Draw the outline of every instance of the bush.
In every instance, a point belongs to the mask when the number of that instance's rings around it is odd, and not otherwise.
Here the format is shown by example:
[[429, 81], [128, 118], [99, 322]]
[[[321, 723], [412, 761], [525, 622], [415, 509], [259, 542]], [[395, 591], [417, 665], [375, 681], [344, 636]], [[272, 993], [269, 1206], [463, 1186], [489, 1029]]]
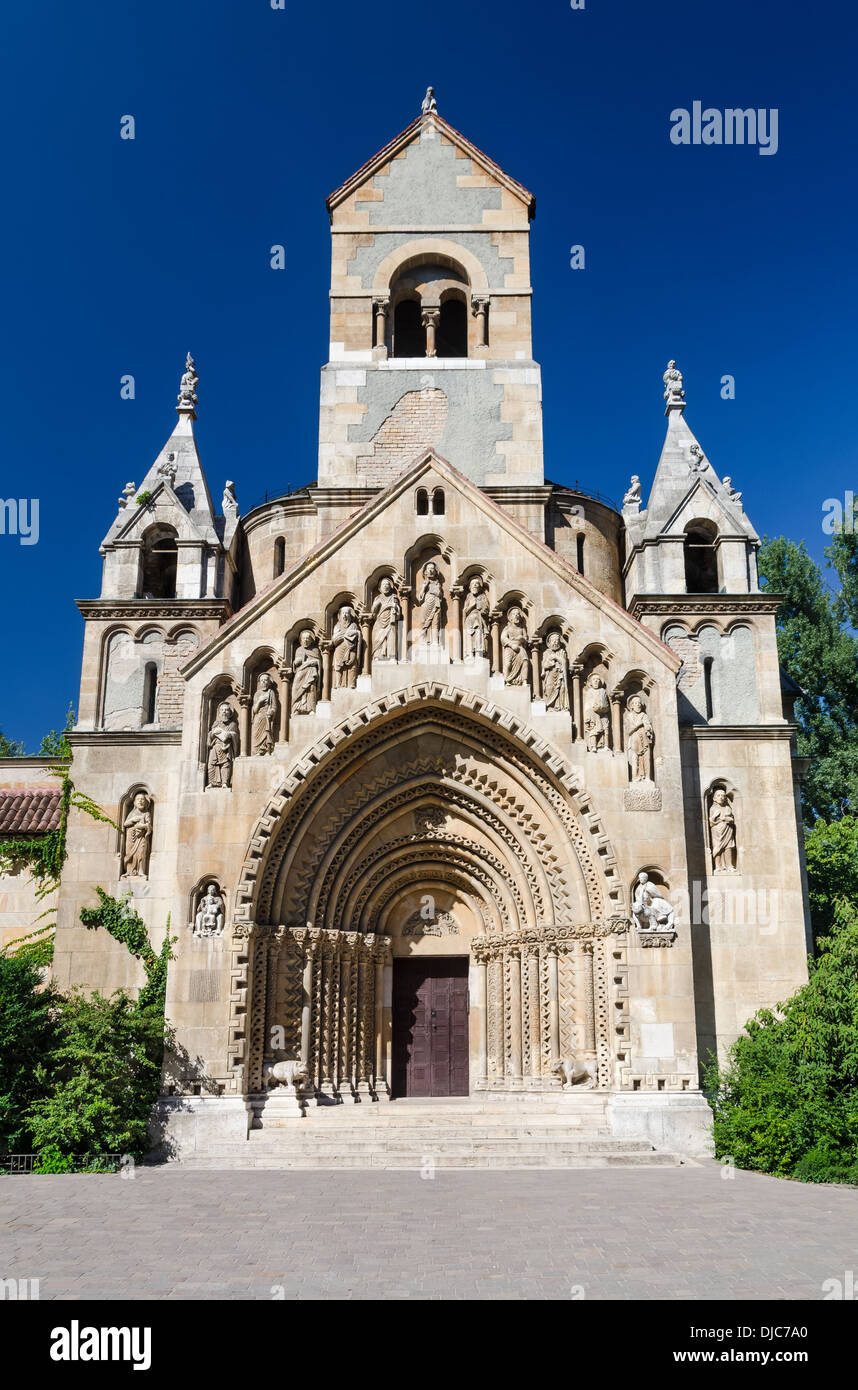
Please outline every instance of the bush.
[[25, 955], [7, 955], [0, 953], [0, 1153], [27, 1150], [31, 1144], [26, 1112], [43, 1092], [45, 1083], [39, 1064], [55, 1036], [55, 995], [51, 989], [40, 990], [41, 974], [38, 962]]
[[730, 1156], [738, 1167], [813, 1181], [852, 1181], [858, 1158], [858, 908], [842, 900], [835, 908], [832, 934], [820, 943], [819, 957], [810, 963], [810, 981], [776, 1011], [760, 1011], [734, 1045], [724, 1068], [711, 1067], [707, 1076], [707, 1089], [714, 1114], [714, 1138], [718, 1157]]

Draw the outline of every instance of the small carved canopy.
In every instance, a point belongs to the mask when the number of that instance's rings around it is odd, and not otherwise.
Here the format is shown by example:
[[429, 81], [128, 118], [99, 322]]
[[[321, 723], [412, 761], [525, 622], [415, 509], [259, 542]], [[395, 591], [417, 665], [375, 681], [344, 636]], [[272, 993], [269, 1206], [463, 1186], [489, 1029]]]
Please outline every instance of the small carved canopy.
[[305, 617], [296, 621], [288, 630], [285, 636], [284, 648], [286, 660], [291, 666], [294, 662], [295, 654], [300, 644], [301, 634], [305, 631], [311, 631], [314, 637], [317, 650], [324, 633], [315, 618]]
[[218, 717], [219, 706], [223, 703], [228, 704], [238, 719], [238, 706], [237, 697], [240, 692], [232, 678], [223, 672], [214, 677], [205, 689], [202, 698], [202, 712], [199, 755], [202, 762], [207, 760], [207, 736]]
[[325, 630], [328, 636], [332, 635], [337, 624], [340, 611], [344, 606], [352, 609], [357, 619], [361, 615], [362, 606], [358, 597], [354, 592], [342, 590], [325, 607]]
[[269, 646], [263, 646], [256, 649], [244, 664], [242, 680], [242, 692], [251, 694], [255, 693], [261, 673], [267, 674], [272, 678], [276, 690], [278, 685], [277, 668], [277, 660], [274, 650]]
[[189, 898], [189, 924], [193, 928], [198, 910], [202, 901], [205, 897], [210, 886], [214, 887], [223, 900], [224, 906], [224, 922], [225, 926], [228, 919], [227, 912], [228, 902], [226, 890], [222, 887], [219, 878], [214, 875], [206, 875], [198, 880], [192, 889]]
[[601, 677], [605, 684], [606, 688], [610, 688], [610, 677], [611, 665], [614, 659], [613, 653], [601, 643], [589, 643], [576, 658], [577, 663], [582, 667], [582, 682], [585, 684], [593, 674]]
[[135, 798], [139, 795], [145, 796], [148, 804], [147, 808], [151, 816], [154, 810], [154, 799], [147, 785], [143, 783], [136, 783], [129, 787], [120, 800], [118, 810], [115, 843], [116, 852], [123, 854], [125, 839], [125, 820], [135, 806]]

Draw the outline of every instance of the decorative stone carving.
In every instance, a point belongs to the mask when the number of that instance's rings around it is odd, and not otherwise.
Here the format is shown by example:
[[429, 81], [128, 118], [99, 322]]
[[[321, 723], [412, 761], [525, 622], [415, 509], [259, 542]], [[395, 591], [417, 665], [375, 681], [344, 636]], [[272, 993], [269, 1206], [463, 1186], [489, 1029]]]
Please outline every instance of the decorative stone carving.
[[623, 500], [623, 507], [635, 506], [639, 508], [641, 501], [641, 483], [638, 475], [632, 475], [629, 488], [625, 494]]
[[136, 485], [130, 480], [125, 486], [123, 493], [118, 500], [119, 510], [124, 510], [133, 498], [136, 492]]
[[454, 915], [449, 912], [442, 912], [423, 917], [423, 909], [418, 909], [408, 917], [402, 927], [402, 936], [433, 936], [440, 937], [460, 934], [460, 926]]
[[595, 1088], [597, 1081], [597, 1058], [579, 1058], [573, 1055], [565, 1058], [553, 1060], [551, 1066], [551, 1074], [561, 1076], [563, 1084], [562, 1089], [567, 1092], [579, 1087], [583, 1090], [589, 1090]]
[[730, 475], [725, 475], [723, 482], [723, 486], [728, 497], [732, 504], [739, 510], [743, 510], [742, 497], [742, 493], [736, 490], [732, 485], [732, 481]]
[[371, 613], [372, 625], [372, 661], [395, 661], [397, 657], [397, 639], [398, 625], [402, 615], [402, 609], [392, 579], [386, 576], [380, 580], [378, 593], [372, 605]]
[[283, 1061], [267, 1062], [263, 1064], [263, 1084], [268, 1088], [274, 1088], [280, 1086], [291, 1088], [309, 1080], [309, 1074], [305, 1063], [298, 1059], [292, 1059]]
[[636, 694], [630, 697], [627, 706], [625, 741], [630, 773], [631, 782], [653, 781], [653, 755], [654, 733], [652, 724], [641, 696]]
[[737, 844], [737, 830], [735, 814], [728, 793], [724, 787], [716, 787], [711, 794], [708, 816], [710, 843], [713, 870], [717, 872], [736, 872]]
[[332, 636], [333, 650], [333, 672], [335, 688], [354, 688], [357, 680], [361, 635], [356, 613], [351, 605], [345, 604], [340, 608]]
[[145, 792], [140, 791], [134, 795], [132, 809], [125, 818], [122, 826], [123, 836], [122, 867], [121, 876], [147, 878], [152, 834], [152, 801]]
[[699, 444], [695, 442], [690, 446], [689, 451], [691, 458], [689, 466], [692, 473], [701, 474], [706, 471], [708, 465], [702, 449]]
[[675, 910], [663, 893], [659, 886], [652, 882], [646, 872], [640, 872], [635, 887], [632, 908], [633, 917], [640, 932], [675, 932]]
[[584, 702], [584, 733], [588, 752], [596, 752], [608, 748], [608, 736], [610, 720], [610, 702], [603, 678], [594, 671], [587, 680]]
[[240, 743], [236, 712], [227, 701], [223, 701], [218, 708], [216, 719], [209, 732], [207, 744], [208, 787], [231, 788], [234, 762], [239, 753]]
[[420, 610], [420, 624], [423, 643], [434, 646], [439, 644], [443, 609], [443, 580], [434, 561], [429, 561], [422, 567], [422, 582], [417, 595], [417, 605]]
[[239, 514], [239, 508], [235, 491], [235, 485], [233, 481], [227, 480], [224, 487], [224, 491], [222, 499], [222, 511], [225, 518], [237, 518]]
[[205, 893], [199, 900], [194, 919], [193, 934], [198, 937], [205, 938], [220, 937], [223, 932], [225, 916], [225, 905], [218, 883], [212, 880], [206, 888]]
[[311, 629], [306, 629], [301, 632], [293, 659], [292, 714], [310, 714], [315, 711], [321, 690], [322, 670], [321, 658], [315, 635]]
[[194, 410], [198, 400], [197, 394], [198, 376], [195, 369], [195, 364], [192, 356], [189, 352], [186, 358], [185, 371], [181, 378], [177, 409], [181, 411]]
[[426, 835], [440, 832], [446, 824], [448, 817], [447, 811], [441, 806], [430, 805], [417, 808], [414, 817], [417, 833], [421, 835]]
[[268, 673], [264, 672], [259, 675], [257, 689], [253, 699], [251, 715], [251, 752], [255, 755], [268, 755], [273, 752], [276, 735], [276, 726], [278, 702], [273, 680]]
[[171, 451], [158, 467], [157, 471], [157, 475], [165, 479], [172, 488], [175, 484], [178, 468], [178, 464], [175, 452]]
[[469, 580], [468, 593], [464, 603], [463, 614], [464, 654], [466, 658], [484, 658], [488, 656], [490, 631], [490, 604], [485, 582], [478, 575]]
[[683, 388], [683, 380], [681, 372], [676, 367], [675, 360], [670, 360], [663, 375], [664, 389], [664, 399], [669, 407], [677, 405], [684, 405], [685, 392]]
[[421, 107], [421, 113], [425, 115], [431, 112], [437, 111], [437, 104], [433, 87], [428, 86]]
[[528, 637], [524, 614], [520, 606], [512, 605], [507, 612], [507, 621], [501, 633], [501, 645], [503, 657], [503, 672], [505, 684], [519, 686], [527, 685], [529, 668], [528, 653]]
[[569, 693], [569, 665], [567, 652], [560, 633], [556, 630], [548, 633], [541, 663], [542, 694], [546, 709], [559, 712], [568, 712], [570, 708]]

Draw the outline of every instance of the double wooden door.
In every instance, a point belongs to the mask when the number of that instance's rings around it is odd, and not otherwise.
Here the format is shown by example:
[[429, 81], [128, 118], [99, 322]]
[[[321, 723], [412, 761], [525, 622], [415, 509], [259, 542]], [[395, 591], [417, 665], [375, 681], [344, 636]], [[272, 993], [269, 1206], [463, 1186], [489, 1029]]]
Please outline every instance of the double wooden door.
[[428, 957], [393, 960], [393, 1096], [432, 1097], [468, 1095], [469, 1091], [468, 957]]

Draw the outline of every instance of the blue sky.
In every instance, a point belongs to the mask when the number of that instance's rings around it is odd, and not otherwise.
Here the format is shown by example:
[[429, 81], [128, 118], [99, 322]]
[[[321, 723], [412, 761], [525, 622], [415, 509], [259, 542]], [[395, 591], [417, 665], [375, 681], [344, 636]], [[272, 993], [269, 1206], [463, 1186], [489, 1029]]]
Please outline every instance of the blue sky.
[[[200, 373], [198, 444], [214, 496], [231, 477], [245, 511], [268, 490], [309, 481], [315, 472], [319, 369], [326, 356], [329, 247], [325, 195], [415, 117], [427, 83], [436, 85], [440, 113], [537, 195], [532, 241], [535, 352], [543, 367], [546, 474], [619, 499], [633, 471], [649, 485], [664, 433], [661, 374], [672, 356], [686, 375], [687, 419], [719, 473], [730, 473], [759, 532], [800, 537], [822, 558], [822, 501], [856, 487], [855, 8], [826, 0], [807, 6], [765, 0], [657, 6], [629, 0], [533, 3], [299, 4], [273, 11], [269, 0], [156, 0], [23, 4], [3, 8], [0, 110], [5, 138], [5, 209], [0, 228], [4, 291], [0, 496], [40, 498], [40, 539], [34, 546], [0, 535], [5, 654], [0, 727], [32, 748], [77, 697], [83, 625], [72, 600], [99, 594], [101, 543], [127, 479], [139, 483], [174, 424], [177, 385], [188, 347]], [[669, 112], [697, 101], [712, 107], [778, 108], [780, 148], [770, 157], [748, 147], [672, 145]], [[286, 270], [270, 270], [269, 246], [286, 244]], [[586, 247], [586, 270], [568, 266], [573, 243]], [[136, 399], [120, 399], [120, 377], [135, 375]], [[135, 116], [136, 140], [120, 140], [120, 119]], [[735, 400], [720, 399], [724, 374], [735, 376]]]

